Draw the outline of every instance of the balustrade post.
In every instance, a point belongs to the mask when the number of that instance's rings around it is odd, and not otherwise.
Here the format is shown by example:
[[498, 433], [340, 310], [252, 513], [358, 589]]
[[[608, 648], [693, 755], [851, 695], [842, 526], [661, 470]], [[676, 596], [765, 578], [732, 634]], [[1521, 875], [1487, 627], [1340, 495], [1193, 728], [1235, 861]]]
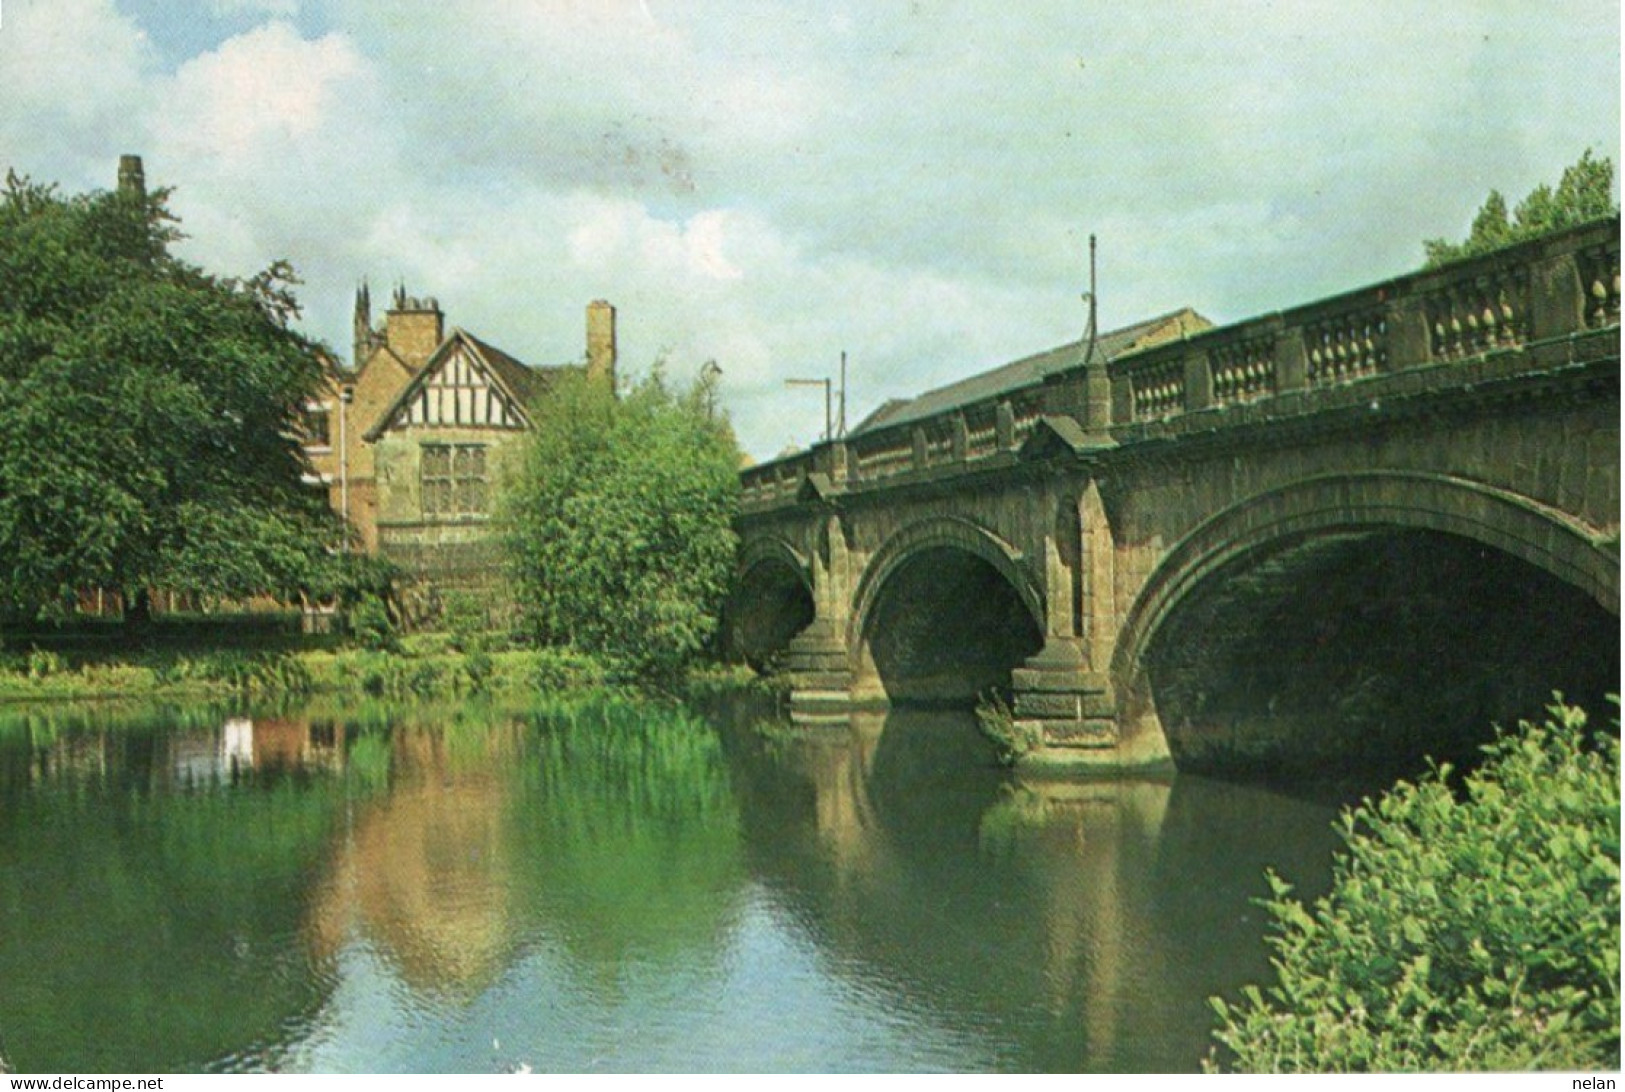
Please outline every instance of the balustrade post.
[[1387, 308], [1385, 316], [1388, 347], [1387, 370], [1396, 371], [1426, 363], [1431, 359], [1431, 337], [1426, 309], [1422, 297], [1412, 292], [1396, 300]]
[[1308, 359], [1302, 327], [1295, 325], [1280, 332], [1276, 339], [1274, 350], [1275, 388], [1277, 393], [1307, 389], [1309, 385]]
[[1111, 378], [1111, 391], [1110, 424], [1114, 425], [1131, 423], [1134, 419], [1133, 406], [1133, 385], [1131, 377], [1127, 374], [1119, 373]]
[[1096, 439], [1106, 439], [1111, 424], [1117, 419], [1116, 414], [1117, 385], [1109, 375], [1106, 360], [1100, 359], [1093, 362], [1089, 368], [1084, 383], [1084, 397], [1082, 427]]
[[1570, 252], [1536, 263], [1531, 267], [1531, 337], [1535, 340], [1564, 335], [1585, 328], [1586, 296], [1575, 253]]
[[1013, 408], [1008, 401], [1000, 401], [996, 406], [995, 427], [997, 447], [1000, 452], [1006, 452], [1012, 450], [1015, 445], [1014, 433], [1015, 429]]
[[951, 451], [953, 460], [957, 463], [962, 463], [967, 460], [969, 444], [968, 427], [963, 411], [954, 413], [951, 419]]
[[1184, 357], [1185, 397], [1184, 409], [1188, 412], [1203, 410], [1213, 405], [1213, 388], [1210, 357], [1205, 351], [1190, 352]]

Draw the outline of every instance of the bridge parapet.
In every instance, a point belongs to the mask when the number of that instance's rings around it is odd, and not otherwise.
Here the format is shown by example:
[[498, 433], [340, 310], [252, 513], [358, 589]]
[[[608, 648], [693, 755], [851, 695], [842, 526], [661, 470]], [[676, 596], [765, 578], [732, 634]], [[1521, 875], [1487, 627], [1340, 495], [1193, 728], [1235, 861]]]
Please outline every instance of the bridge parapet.
[[[927, 417], [884, 427], [749, 468], [742, 475], [744, 509], [756, 512], [798, 503], [811, 476], [821, 474], [820, 488], [837, 494], [996, 465], [1019, 450], [1041, 418], [1072, 418], [1100, 449], [1138, 440], [1145, 425], [1203, 413], [1296, 400], [1297, 412], [1312, 410], [1319, 394], [1406, 372], [1476, 362], [1557, 339], [1618, 327], [1620, 320], [1620, 220], [1615, 217], [1429, 271], [1412, 273], [1292, 309], [1193, 334], [1111, 360], [1104, 369], [1110, 395], [1096, 407], [1086, 389], [1091, 380], [1082, 364], [1047, 376], [1041, 381]], [[1245, 416], [1213, 418], [1213, 426], [1252, 421]], [[1527, 367], [1544, 368], [1549, 361], [1531, 355]]]
[[1433, 270], [1410, 274], [1293, 309], [1194, 334], [1185, 339], [1124, 356], [1110, 363], [1113, 425], [1131, 425], [1259, 401], [1295, 392], [1322, 390], [1412, 369], [1465, 361], [1619, 323], [1620, 220], [1613, 218]]

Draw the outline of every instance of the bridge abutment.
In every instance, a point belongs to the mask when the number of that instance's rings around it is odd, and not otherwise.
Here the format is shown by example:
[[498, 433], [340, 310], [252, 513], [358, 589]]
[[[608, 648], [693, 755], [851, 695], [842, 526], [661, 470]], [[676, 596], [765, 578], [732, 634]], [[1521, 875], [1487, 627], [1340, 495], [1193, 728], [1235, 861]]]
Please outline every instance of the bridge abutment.
[[827, 618], [816, 619], [789, 643], [786, 664], [790, 685], [790, 714], [792, 723], [803, 726], [841, 725], [846, 723], [856, 704], [853, 699], [853, 675], [842, 627]]

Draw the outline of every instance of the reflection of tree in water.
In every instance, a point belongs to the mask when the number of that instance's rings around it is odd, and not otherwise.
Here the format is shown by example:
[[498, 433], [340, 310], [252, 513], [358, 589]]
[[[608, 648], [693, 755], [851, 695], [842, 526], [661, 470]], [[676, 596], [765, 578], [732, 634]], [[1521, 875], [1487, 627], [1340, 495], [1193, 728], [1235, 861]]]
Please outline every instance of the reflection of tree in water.
[[642, 961], [692, 963], [695, 954], [718, 951], [744, 879], [739, 816], [722, 750], [712, 727], [686, 711], [622, 704], [604, 704], [538, 718], [517, 778], [521, 787], [512, 821], [513, 853], [522, 864], [519, 889], [553, 936], [591, 978], [607, 983]]
[[28, 792], [9, 792], [0, 814], [0, 1022], [7, 1062], [22, 1070], [154, 1072], [189, 1069], [270, 1048], [318, 1011], [333, 983], [325, 968], [310, 966], [297, 934], [310, 880], [343, 807], [343, 788], [335, 783], [298, 785], [290, 775], [243, 772], [236, 784], [204, 781], [185, 791], [157, 791], [170, 776], [167, 756], [179, 741], [166, 717], [125, 724], [91, 735], [58, 724], [42, 753], [42, 733], [0, 738], [0, 784], [10, 789], [26, 778]]

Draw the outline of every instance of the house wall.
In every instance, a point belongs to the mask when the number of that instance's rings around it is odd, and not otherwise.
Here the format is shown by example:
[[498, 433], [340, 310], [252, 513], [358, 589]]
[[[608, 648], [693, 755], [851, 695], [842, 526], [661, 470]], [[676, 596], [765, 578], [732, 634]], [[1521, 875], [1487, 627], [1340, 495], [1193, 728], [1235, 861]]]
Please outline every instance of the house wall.
[[[407, 573], [409, 584], [434, 587], [442, 597], [450, 590], [474, 595], [495, 611], [505, 610], [508, 600], [500, 546], [494, 535], [491, 508], [514, 462], [525, 432], [477, 428], [405, 427], [388, 431], [374, 445], [377, 476], [377, 550]], [[478, 444], [486, 446], [488, 513], [481, 515], [426, 515], [422, 490], [424, 446], [434, 444]], [[423, 610], [433, 614], [433, 606], [425, 604]]]

